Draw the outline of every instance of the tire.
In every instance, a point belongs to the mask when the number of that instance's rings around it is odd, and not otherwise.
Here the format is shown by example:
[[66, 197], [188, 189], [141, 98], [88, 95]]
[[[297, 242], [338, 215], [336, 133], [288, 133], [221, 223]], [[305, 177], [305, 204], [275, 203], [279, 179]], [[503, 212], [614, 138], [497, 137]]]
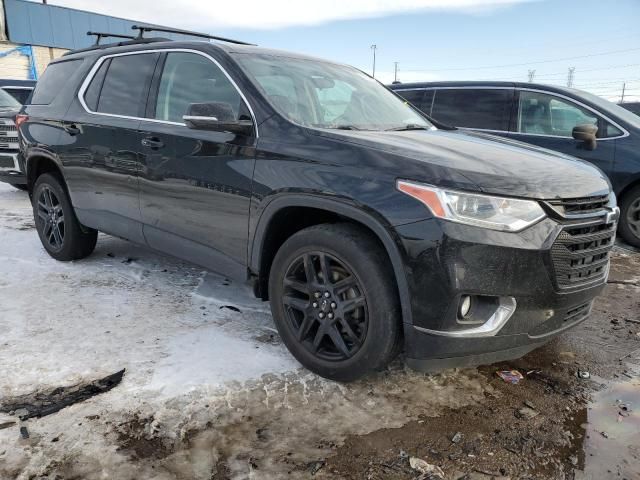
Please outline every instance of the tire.
[[269, 292], [273, 317], [280, 336], [294, 357], [309, 370], [328, 379], [346, 382], [359, 378], [371, 371], [385, 368], [400, 350], [402, 333], [400, 310], [394, 274], [385, 251], [366, 230], [355, 225], [343, 223], [312, 226], [294, 234], [279, 248], [272, 265], [269, 281]]
[[25, 184], [9, 184], [13, 187], [19, 190], [26, 191], [28, 190], [28, 186]]
[[618, 230], [621, 236], [626, 242], [635, 247], [640, 248], [640, 185], [633, 188], [624, 195], [620, 204], [620, 218]]
[[50, 256], [59, 261], [70, 261], [85, 258], [93, 252], [97, 241], [97, 231], [83, 226], [79, 223], [62, 182], [57, 175], [47, 173], [40, 176], [35, 183], [33, 191], [33, 204], [34, 218], [37, 231], [43, 246]]

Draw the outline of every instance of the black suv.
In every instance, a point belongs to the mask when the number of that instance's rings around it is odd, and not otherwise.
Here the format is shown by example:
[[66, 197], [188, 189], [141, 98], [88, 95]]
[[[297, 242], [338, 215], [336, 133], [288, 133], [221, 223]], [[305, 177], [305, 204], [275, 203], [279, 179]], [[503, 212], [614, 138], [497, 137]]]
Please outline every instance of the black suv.
[[271, 302], [274, 320], [285, 345], [303, 365], [325, 377], [345, 381], [386, 365], [402, 349], [411, 365], [424, 370], [516, 358], [585, 319], [606, 282], [618, 211], [607, 179], [598, 169], [570, 157], [486, 134], [440, 128], [372, 78], [352, 67], [290, 53], [234, 44], [147, 40], [74, 52], [50, 64], [19, 119], [21, 145], [38, 234], [49, 255], [63, 261], [84, 258], [94, 250], [98, 230], [136, 242], [253, 284], [256, 295]]
[[619, 232], [628, 243], [640, 249], [640, 117], [621, 107], [589, 93], [575, 89], [529, 83], [507, 82], [468, 82], [434, 82], [390, 85], [389, 87], [427, 114], [440, 121], [458, 127], [489, 132], [575, 156], [595, 164], [607, 174], [610, 179], [621, 210]]

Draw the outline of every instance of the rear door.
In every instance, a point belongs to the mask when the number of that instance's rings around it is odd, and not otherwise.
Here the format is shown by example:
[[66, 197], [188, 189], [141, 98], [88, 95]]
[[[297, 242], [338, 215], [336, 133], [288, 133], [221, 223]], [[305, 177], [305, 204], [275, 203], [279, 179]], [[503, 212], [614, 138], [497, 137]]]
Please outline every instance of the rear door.
[[236, 119], [253, 119], [247, 103], [233, 81], [212, 57], [196, 51], [168, 51], [161, 61], [162, 67], [154, 80], [146, 118], [140, 125], [140, 140], [142, 159], [140, 182], [140, 199], [145, 238], [151, 247], [170, 253], [230, 276], [242, 278], [246, 273], [249, 210], [252, 178], [255, 159], [256, 130], [250, 135], [187, 128], [182, 119], [191, 103], [223, 102], [229, 105]]
[[455, 127], [486, 131], [501, 135], [508, 135], [510, 121], [514, 95], [514, 89], [509, 87], [499, 88], [482, 88], [467, 87], [463, 88], [435, 88], [430, 115], [436, 120]]
[[[615, 142], [614, 138], [621, 135], [620, 131], [597, 112], [567, 97], [537, 90], [519, 89], [517, 97], [517, 116], [514, 122], [514, 131], [509, 135], [514, 139], [532, 144], [581, 158], [590, 162], [602, 169], [605, 173], [610, 174], [613, 167], [615, 152]], [[593, 124], [598, 128], [596, 148], [590, 151], [582, 141], [576, 140], [572, 137], [572, 131], [574, 127], [582, 124]]]
[[87, 225], [117, 236], [143, 243], [138, 186], [139, 152], [139, 132], [140, 120], [144, 115], [150, 85], [160, 54], [148, 52], [132, 52], [103, 57], [97, 60], [82, 85], [77, 99], [66, 114], [60, 156], [65, 168], [65, 174], [76, 210], [81, 221]]

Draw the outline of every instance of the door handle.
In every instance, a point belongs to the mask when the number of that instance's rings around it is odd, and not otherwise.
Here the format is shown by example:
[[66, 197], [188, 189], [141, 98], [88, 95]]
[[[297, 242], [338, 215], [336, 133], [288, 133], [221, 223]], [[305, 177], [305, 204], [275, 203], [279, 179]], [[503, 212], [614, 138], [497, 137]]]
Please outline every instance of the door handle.
[[69, 135], [74, 136], [79, 134], [82, 133], [81, 129], [74, 124], [72, 124], [64, 127], [64, 129]]
[[142, 145], [151, 149], [156, 150], [164, 147], [164, 142], [163, 142], [157, 137], [146, 137], [141, 140]]

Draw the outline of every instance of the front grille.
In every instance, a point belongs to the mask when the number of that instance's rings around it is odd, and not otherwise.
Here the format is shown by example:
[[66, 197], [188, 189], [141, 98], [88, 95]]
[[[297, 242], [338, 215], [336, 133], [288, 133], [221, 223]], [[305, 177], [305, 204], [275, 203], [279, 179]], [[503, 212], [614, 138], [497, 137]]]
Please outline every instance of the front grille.
[[609, 253], [613, 246], [615, 236], [616, 222], [581, 225], [566, 225], [558, 236], [551, 250], [551, 254], [556, 283], [560, 289], [567, 289], [585, 286], [602, 281], [607, 275], [609, 259]]
[[17, 136], [17, 129], [15, 125], [10, 125], [2, 124], [4, 125], [0, 125], [0, 132], [16, 132], [16, 135], [13, 136]]
[[547, 201], [551, 206], [562, 215], [570, 215], [594, 213], [601, 211], [605, 208], [609, 201], [609, 197], [606, 195], [602, 196], [597, 196], [578, 198]]
[[566, 322], [572, 323], [579, 320], [584, 318], [590, 313], [592, 302], [589, 302], [579, 306], [569, 309], [566, 313], [563, 320]]

